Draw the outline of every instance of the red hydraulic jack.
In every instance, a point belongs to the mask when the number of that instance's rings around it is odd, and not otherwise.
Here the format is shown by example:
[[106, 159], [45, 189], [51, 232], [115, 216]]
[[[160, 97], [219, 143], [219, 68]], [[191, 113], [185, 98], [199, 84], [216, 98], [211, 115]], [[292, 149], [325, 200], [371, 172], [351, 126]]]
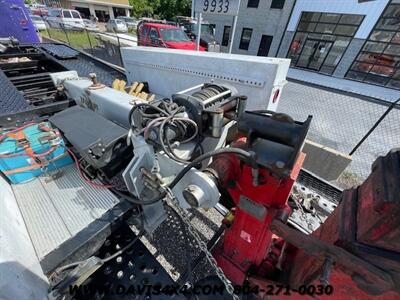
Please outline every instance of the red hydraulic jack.
[[[257, 164], [241, 161], [235, 154], [222, 154], [216, 157], [206, 171], [214, 177], [221, 190], [228, 192], [235, 205], [224, 219], [226, 230], [213, 250], [213, 255], [228, 278], [235, 284], [262, 287], [264, 292], [256, 295], [260, 298], [267, 299], [272, 296], [286, 297], [282, 294], [266, 294], [266, 287], [279, 285], [296, 291], [292, 296], [303, 296], [298, 292], [305, 286], [308, 296], [323, 299], [333, 295], [335, 299], [399, 299], [400, 287], [400, 204], [400, 149], [378, 159], [373, 165], [371, 174], [361, 186], [344, 192], [341, 202], [332, 215], [313, 234], [308, 235], [288, 226], [286, 222], [292, 212], [287, 201], [305, 157], [301, 151], [311, 120], [311, 116], [304, 123], [293, 121], [290, 117], [279, 114], [250, 112], [244, 112], [238, 123], [239, 132], [247, 134], [247, 137], [240, 137], [230, 145], [254, 152]], [[308, 294], [308, 287], [315, 292], [329, 286], [331, 294]]]
[[278, 115], [267, 115], [256, 113], [246, 112], [238, 123], [239, 130], [249, 135], [238, 139], [232, 145], [254, 152], [257, 162], [256, 166], [245, 164], [234, 154], [218, 155], [208, 169], [217, 179], [219, 186], [227, 190], [236, 205], [225, 218], [224, 222], [227, 228], [222, 239], [214, 249], [214, 255], [219, 265], [230, 280], [236, 284], [242, 284], [250, 272], [254, 275], [265, 277], [271, 272], [279, 261], [282, 243], [269, 229], [272, 220], [277, 217], [287, 220], [291, 213], [291, 209], [287, 203], [292, 187], [296, 180], [304, 160], [305, 156], [301, 151], [310, 123], [311, 116], [304, 123], [296, 122], [286, 116]]

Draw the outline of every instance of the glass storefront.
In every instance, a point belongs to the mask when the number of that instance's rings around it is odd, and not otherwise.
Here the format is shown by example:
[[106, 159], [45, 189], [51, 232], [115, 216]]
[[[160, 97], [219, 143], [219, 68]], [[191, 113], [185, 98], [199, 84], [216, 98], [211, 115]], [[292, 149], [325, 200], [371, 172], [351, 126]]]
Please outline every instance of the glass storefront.
[[374, 29], [365, 43], [362, 49], [346, 75], [346, 78], [384, 86], [397, 89], [400, 89], [400, 4], [391, 3], [386, 9], [377, 23]]
[[290, 46], [287, 57], [291, 59], [291, 67], [303, 68], [315, 71], [329, 75], [333, 73], [347, 47], [356, 32], [364, 17], [363, 15], [341, 14], [310, 12], [303, 12], [294, 37]]

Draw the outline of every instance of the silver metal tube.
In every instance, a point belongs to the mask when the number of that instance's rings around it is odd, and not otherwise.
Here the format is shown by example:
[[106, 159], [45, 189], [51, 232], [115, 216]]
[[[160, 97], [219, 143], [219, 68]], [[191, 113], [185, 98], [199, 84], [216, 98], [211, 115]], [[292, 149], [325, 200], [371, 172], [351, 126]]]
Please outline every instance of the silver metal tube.
[[232, 51], [233, 44], [235, 33], [237, 22], [237, 20], [238, 16], [236, 15], [235, 14], [233, 22], [233, 26], [231, 34], [231, 41], [229, 47], [229, 53], [233, 52]]
[[238, 99], [237, 115], [240, 117], [243, 113], [245, 110], [246, 105], [247, 101], [247, 96], [240, 96]]
[[205, 85], [203, 84], [199, 84], [201, 85], [197, 85], [189, 88], [188, 89], [177, 92], [176, 94], [185, 94], [191, 91], [196, 89], [201, 88]]
[[217, 109], [216, 111], [211, 113], [212, 118], [212, 122], [211, 135], [216, 138], [221, 137], [223, 124], [224, 115], [224, 111], [221, 109]]
[[220, 98], [231, 93], [230, 89], [220, 93], [207, 99], [207, 100], [201, 102], [205, 105], [208, 104], [214, 101], [215, 100]]
[[198, 26], [197, 39], [196, 46], [196, 51], [199, 51], [200, 41], [201, 29], [201, 25], [202, 13], [199, 13], [198, 20], [198, 24], [197, 22]]
[[219, 203], [217, 203], [214, 208], [223, 216], [226, 216], [229, 212], [229, 210], [221, 204]]

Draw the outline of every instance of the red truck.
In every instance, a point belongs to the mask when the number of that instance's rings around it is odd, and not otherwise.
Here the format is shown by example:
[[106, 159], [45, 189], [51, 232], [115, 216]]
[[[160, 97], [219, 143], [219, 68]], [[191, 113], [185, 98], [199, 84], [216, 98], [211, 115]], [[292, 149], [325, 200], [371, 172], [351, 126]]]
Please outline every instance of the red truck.
[[[138, 42], [138, 46], [162, 47], [174, 49], [191, 50], [196, 50], [196, 43], [189, 38], [183, 29], [170, 23], [159, 21], [143, 21], [138, 24], [137, 34]], [[199, 49], [201, 51], [205, 51], [204, 47], [200, 46]]]

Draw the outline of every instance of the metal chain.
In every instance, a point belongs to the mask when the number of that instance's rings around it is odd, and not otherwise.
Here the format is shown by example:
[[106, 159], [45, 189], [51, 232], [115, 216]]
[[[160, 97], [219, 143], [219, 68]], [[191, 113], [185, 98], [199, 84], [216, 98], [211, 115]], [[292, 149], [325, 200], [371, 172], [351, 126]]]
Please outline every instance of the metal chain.
[[191, 223], [189, 218], [185, 210], [180, 207], [178, 201], [173, 194], [171, 190], [167, 188], [167, 204], [173, 207], [188, 228], [188, 230], [198, 245], [200, 250], [204, 252], [207, 260], [214, 269], [216, 274], [224, 284], [227, 291], [235, 300], [239, 300], [239, 298], [234, 292], [234, 288], [230, 281], [228, 280], [223, 271], [218, 265], [215, 259], [209, 251], [208, 252], [207, 246], [202, 240], [196, 230]]

